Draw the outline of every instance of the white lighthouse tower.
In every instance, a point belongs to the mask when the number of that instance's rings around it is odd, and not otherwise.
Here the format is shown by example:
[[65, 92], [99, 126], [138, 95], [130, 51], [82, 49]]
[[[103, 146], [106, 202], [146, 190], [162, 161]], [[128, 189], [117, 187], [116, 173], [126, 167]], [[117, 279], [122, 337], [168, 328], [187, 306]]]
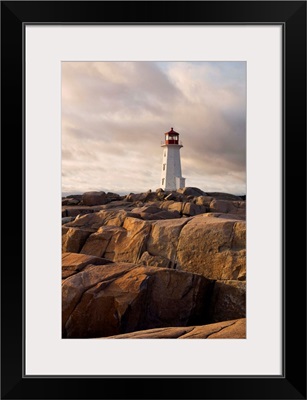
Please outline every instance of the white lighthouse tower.
[[172, 127], [170, 131], [165, 133], [165, 140], [161, 146], [163, 149], [162, 170], [161, 179], [161, 186], [163, 190], [170, 191], [185, 187], [185, 178], [182, 177], [181, 169], [180, 152], [180, 148], [183, 147], [181, 143], [179, 143], [179, 133], [175, 132]]

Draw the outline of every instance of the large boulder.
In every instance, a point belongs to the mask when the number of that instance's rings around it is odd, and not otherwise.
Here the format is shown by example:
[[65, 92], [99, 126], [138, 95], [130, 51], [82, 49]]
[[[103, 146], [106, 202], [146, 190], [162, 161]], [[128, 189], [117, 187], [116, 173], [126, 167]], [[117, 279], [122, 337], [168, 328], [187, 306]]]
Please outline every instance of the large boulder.
[[151, 255], [156, 256], [161, 256], [173, 262], [177, 259], [177, 250], [179, 238], [180, 233], [189, 220], [188, 218], [183, 219], [164, 220], [160, 221], [156, 221], [152, 224], [152, 228], [149, 236], [147, 242], [147, 250]]
[[206, 213], [207, 208], [206, 207], [202, 205], [198, 205], [194, 203], [190, 202], [187, 202], [183, 204], [182, 214], [188, 216], [194, 216], [199, 214]]
[[142, 214], [139, 216], [143, 219], [148, 220], [163, 220], [168, 219], [181, 218], [181, 214], [177, 211], [176, 210], [172, 211], [169, 211], [163, 210], [154, 214]]
[[158, 267], [169, 268], [173, 268], [173, 266], [172, 262], [168, 259], [162, 256], [157, 255], [157, 256], [152, 255], [146, 251], [144, 251], [139, 261], [140, 264], [142, 265]]
[[125, 219], [128, 214], [125, 210], [116, 210], [110, 209], [112, 210], [103, 210], [96, 212], [80, 216], [70, 223], [67, 223], [66, 226], [71, 227], [77, 228], [90, 229], [96, 232], [100, 227], [104, 225], [108, 225], [121, 226]]
[[123, 197], [118, 194], [110, 192], [106, 192], [108, 193], [106, 195], [108, 200], [113, 202], [114, 201], [120, 201], [122, 198]]
[[198, 196], [194, 198], [194, 203], [198, 205], [206, 207], [206, 209], [209, 209], [210, 207], [210, 203], [212, 202], [213, 198], [214, 197], [208, 196]]
[[174, 327], [158, 328], [140, 331], [124, 334], [112, 336], [103, 339], [216, 339], [220, 338], [227, 339], [246, 339], [246, 318], [234, 320], [216, 323], [200, 326]]
[[91, 206], [99, 205], [108, 203], [110, 201], [106, 193], [102, 191], [92, 191], [90, 192], [85, 192], [82, 196], [82, 202], [84, 205]]
[[202, 276], [163, 268], [137, 266], [125, 263], [117, 263], [105, 265], [88, 265], [81, 271], [65, 279], [62, 284], [62, 334], [64, 338], [79, 338], [102, 337], [146, 329], [171, 326], [182, 326], [202, 324], [206, 323], [212, 282]]
[[[145, 213], [153, 216], [154, 220], [144, 220], [134, 217], [140, 214], [110, 209], [81, 216], [64, 225], [63, 246], [64, 251], [82, 252], [82, 253], [106, 258], [115, 261], [121, 261], [137, 263], [146, 250], [152, 257], [160, 256], [169, 261], [175, 268], [203, 275], [209, 279], [220, 280], [246, 280], [246, 222], [238, 214], [207, 213], [192, 217], [158, 220], [159, 212]], [[163, 202], [163, 207], [170, 206], [177, 202]], [[149, 206], [141, 211], [152, 210], [157, 211], [156, 207]]]
[[127, 262], [136, 263], [138, 262], [143, 252], [145, 251], [147, 239], [151, 229], [151, 223], [146, 221], [140, 220], [135, 218], [127, 217], [124, 222], [122, 229], [112, 236], [105, 251], [104, 256], [106, 258], [115, 261]]
[[[85, 225], [90, 232], [82, 242], [82, 246], [80, 241], [76, 247], [77, 251], [82, 253], [99, 257], [103, 257], [113, 261], [138, 262], [142, 254], [145, 250], [148, 236], [151, 229], [151, 222], [127, 216], [127, 213], [124, 214], [125, 218], [120, 218], [124, 215], [118, 212], [113, 218], [107, 218], [103, 211], [92, 214], [86, 217], [81, 217]], [[67, 241], [66, 235], [70, 234], [69, 230], [64, 235], [63, 241]], [[65, 229], [77, 229], [81, 230], [81, 228], [67, 228]], [[99, 226], [98, 231], [92, 231]], [[112, 222], [119, 224], [117, 225], [111, 225]], [[103, 223], [106, 225], [101, 225]]]
[[128, 202], [136, 202], [140, 201], [143, 202], [158, 201], [165, 196], [163, 195], [162, 197], [161, 193], [162, 192], [153, 192], [150, 190], [146, 191], [148, 192], [138, 193], [139, 194], [131, 193], [129, 194], [124, 197], [124, 200]]
[[183, 199], [183, 195], [180, 194], [176, 192], [172, 192], [168, 194], [164, 197], [165, 202], [166, 201], [171, 201], [169, 200], [178, 201], [182, 201]]
[[107, 264], [112, 262], [102, 258], [81, 254], [68, 252], [64, 252], [62, 255], [62, 279], [64, 279], [79, 272], [83, 269], [89, 264], [94, 265], [102, 265]]
[[213, 212], [237, 214], [245, 215], [246, 209], [246, 203], [243, 201], [239, 201], [219, 200], [213, 199], [210, 204], [210, 211]]
[[170, 211], [179, 213], [177, 215], [192, 216], [204, 213], [207, 211], [207, 208], [202, 205], [199, 205], [191, 201], [181, 201], [165, 200], [160, 204], [160, 208]]
[[214, 322], [230, 320], [240, 318], [244, 318], [246, 315], [246, 282], [234, 280], [228, 281], [217, 281], [215, 282], [212, 296], [211, 300], [210, 313], [210, 319]]
[[62, 252], [68, 252], [79, 253], [87, 239], [93, 231], [86, 229], [75, 228], [71, 228], [63, 226], [62, 229]]
[[62, 198], [62, 203], [63, 207], [65, 205], [69, 205], [73, 206], [79, 204], [80, 202], [81, 201], [74, 198], [64, 198], [63, 200]]
[[177, 249], [177, 259], [182, 269], [191, 272], [201, 274], [211, 279], [220, 280], [244, 280], [246, 272], [246, 264], [245, 221], [211, 217], [210, 214], [204, 214], [189, 219], [187, 224], [184, 225], [180, 233]]
[[142, 207], [138, 207], [131, 210], [131, 213], [137, 214], [137, 217], [141, 219], [148, 220], [156, 220], [167, 219], [180, 218], [181, 216], [180, 212], [176, 211], [177, 210], [168, 211], [164, 210], [159, 207], [160, 203], [148, 203]]
[[175, 211], [181, 214], [183, 207], [184, 203], [177, 201], [170, 200], [166, 200], [161, 203], [160, 208], [161, 208], [168, 211]]
[[117, 226], [110, 226], [106, 225], [108, 226], [103, 226], [98, 229], [97, 232], [92, 233], [87, 239], [82, 248], [80, 253], [85, 254], [101, 257], [104, 255], [109, 244], [111, 239], [118, 238], [121, 234], [125, 232], [125, 229]]
[[193, 196], [202, 196], [206, 195], [206, 193], [200, 189], [195, 187], [185, 187], [177, 190], [178, 193], [188, 196], [188, 195]]
[[153, 204], [148, 204], [144, 205], [141, 207], [137, 207], [132, 209], [131, 212], [133, 213], [142, 214], [146, 213], [150, 214], [154, 214], [160, 212], [161, 212], [160, 206], [159, 208], [155, 203]]

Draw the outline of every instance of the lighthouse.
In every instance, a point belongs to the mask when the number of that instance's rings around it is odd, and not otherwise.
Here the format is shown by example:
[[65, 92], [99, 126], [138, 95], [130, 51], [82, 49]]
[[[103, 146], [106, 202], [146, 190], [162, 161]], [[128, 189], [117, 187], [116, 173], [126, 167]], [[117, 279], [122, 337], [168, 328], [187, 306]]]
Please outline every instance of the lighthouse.
[[176, 190], [180, 188], [185, 187], [185, 178], [182, 177], [181, 169], [180, 150], [183, 146], [179, 140], [179, 133], [174, 131], [172, 127], [170, 131], [165, 133], [165, 139], [161, 146], [163, 149], [162, 170], [161, 179], [161, 186], [163, 190], [169, 191]]

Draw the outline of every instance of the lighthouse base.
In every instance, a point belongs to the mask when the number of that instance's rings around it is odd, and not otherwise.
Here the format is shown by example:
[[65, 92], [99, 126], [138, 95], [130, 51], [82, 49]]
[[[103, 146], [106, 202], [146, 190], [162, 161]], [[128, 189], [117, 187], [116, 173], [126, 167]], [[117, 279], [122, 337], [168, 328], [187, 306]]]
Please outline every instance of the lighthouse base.
[[181, 177], [175, 177], [176, 185], [176, 190], [180, 188], [184, 188], [185, 186], [185, 178]]

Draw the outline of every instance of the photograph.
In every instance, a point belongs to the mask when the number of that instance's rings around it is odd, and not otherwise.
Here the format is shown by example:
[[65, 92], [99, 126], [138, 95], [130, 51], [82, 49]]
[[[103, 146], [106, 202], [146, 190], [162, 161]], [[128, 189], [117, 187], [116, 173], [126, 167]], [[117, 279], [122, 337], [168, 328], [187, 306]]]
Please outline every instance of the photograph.
[[206, 61], [176, 62], [68, 62], [61, 62], [62, 246], [62, 338], [165, 339], [246, 339], [246, 62], [240, 61], [222, 62]]
[[306, 399], [306, 235], [299, 233], [300, 220], [306, 228], [306, 1], [122, 1], [8, 1], [1, 1], [1, 140], [3, 165], [2, 182], [1, 345], [0, 399], [96, 399], [133, 400], [141, 399], [266, 400]]

